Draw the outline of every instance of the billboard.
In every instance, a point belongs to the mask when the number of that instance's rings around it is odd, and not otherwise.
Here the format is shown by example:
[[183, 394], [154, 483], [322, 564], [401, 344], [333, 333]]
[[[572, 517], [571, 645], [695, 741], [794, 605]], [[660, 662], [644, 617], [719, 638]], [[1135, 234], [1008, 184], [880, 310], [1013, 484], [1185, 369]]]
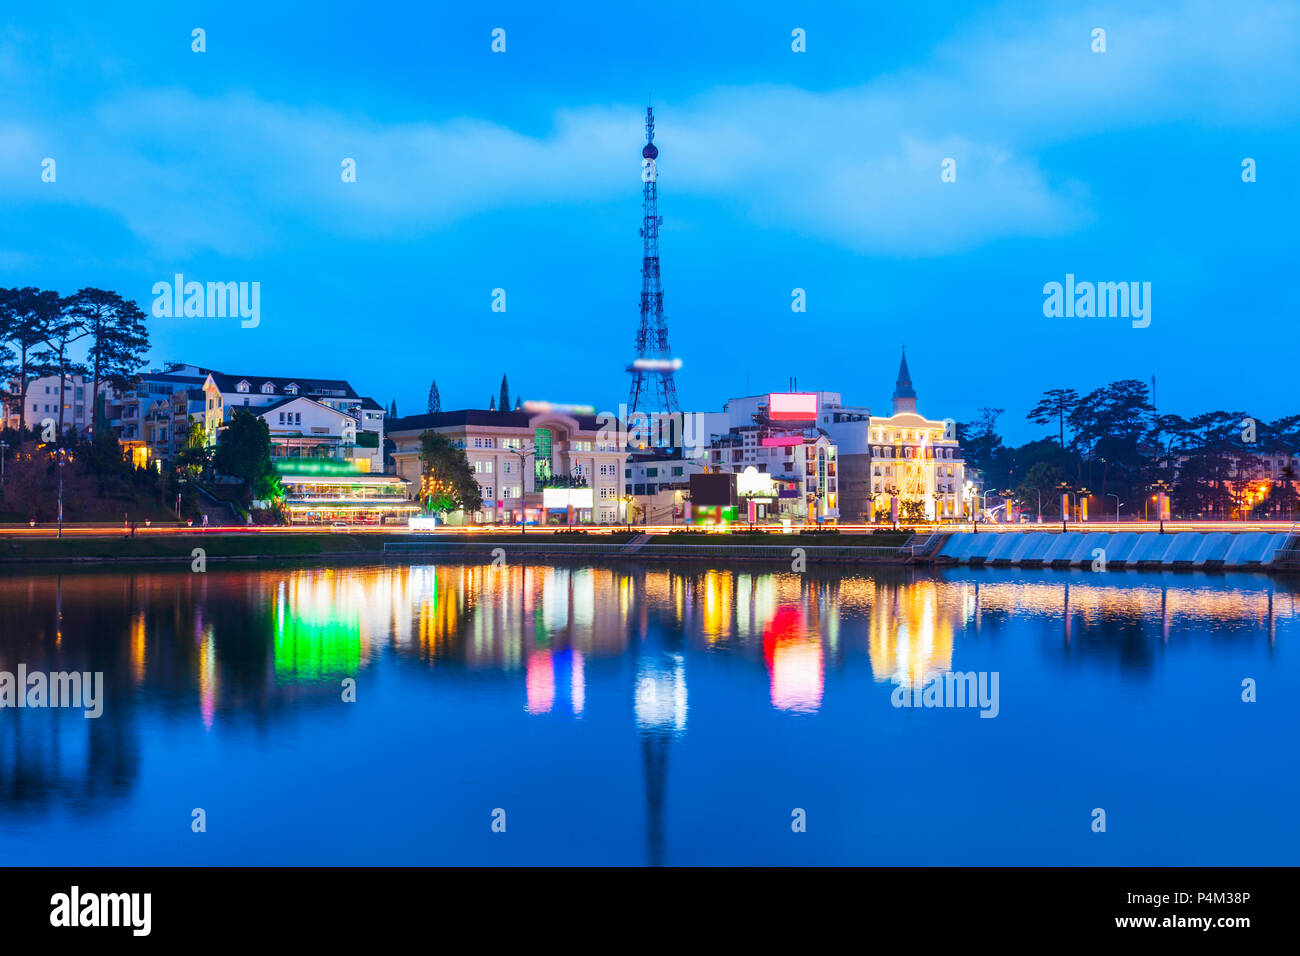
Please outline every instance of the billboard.
[[764, 436], [760, 441], [761, 447], [789, 447], [802, 445], [805, 438], [801, 435]]
[[818, 409], [816, 393], [768, 393], [768, 414], [773, 421], [801, 421], [812, 422], [816, 421]]
[[737, 503], [736, 492], [736, 476], [732, 474], [693, 474], [689, 476], [691, 501], [693, 509], [697, 510], [702, 507], [731, 507]]
[[571, 506], [576, 509], [589, 509], [593, 507], [593, 490], [589, 488], [543, 488], [543, 507], [548, 510], [558, 509], [563, 510]]

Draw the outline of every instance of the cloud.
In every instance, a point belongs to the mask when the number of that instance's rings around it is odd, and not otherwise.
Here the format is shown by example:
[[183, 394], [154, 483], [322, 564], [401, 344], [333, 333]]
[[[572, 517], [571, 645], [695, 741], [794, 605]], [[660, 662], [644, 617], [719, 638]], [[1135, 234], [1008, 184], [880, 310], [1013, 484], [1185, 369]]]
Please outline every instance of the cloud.
[[[1041, 151], [1079, 137], [1186, 118], [1268, 123], [1295, 113], [1297, 13], [1286, 5], [1222, 11], [1199, 2], [1175, 8], [1100, 11], [1029, 22], [992, 15], [937, 47], [926, 64], [852, 88], [817, 92], [781, 86], [722, 88], [660, 107], [661, 181], [677, 195], [724, 200], [764, 228], [786, 229], [867, 253], [926, 256], [958, 251], [1003, 238], [1068, 234], [1091, 220], [1087, 185], [1043, 166]], [[417, 235], [490, 210], [617, 198], [639, 188], [640, 106], [591, 105], [559, 110], [545, 135], [527, 135], [502, 125], [470, 118], [437, 123], [377, 123], [363, 116], [273, 102], [245, 94], [207, 96], [165, 88], [125, 93], [88, 113], [0, 129], [0, 191], [32, 199], [57, 199], [109, 211], [153, 249], [176, 257], [207, 250], [245, 257], [290, 241], [304, 222], [333, 235], [381, 238]], [[60, 161], [57, 188], [38, 183], [41, 151]], [[1108, 29], [1108, 51], [1098, 55], [1088, 49], [1093, 26]], [[346, 156], [357, 161], [357, 183], [342, 184], [339, 165]], [[940, 163], [956, 159], [957, 183], [940, 182]]]

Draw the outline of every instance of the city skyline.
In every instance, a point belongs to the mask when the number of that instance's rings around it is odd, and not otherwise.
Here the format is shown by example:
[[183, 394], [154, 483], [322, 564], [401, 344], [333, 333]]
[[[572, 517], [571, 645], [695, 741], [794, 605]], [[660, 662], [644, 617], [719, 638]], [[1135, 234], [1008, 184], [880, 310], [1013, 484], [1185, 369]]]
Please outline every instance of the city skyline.
[[[669, 3], [649, 37], [617, 11], [595, 26], [521, 6], [410, 22], [411, 49], [378, 44], [379, 28], [325, 13], [308, 21], [261, 11], [251, 32], [241, 10], [202, 16], [35, 11], [18, 14], [0, 38], [0, 74], [14, 91], [0, 138], [0, 188], [12, 212], [0, 229], [0, 285], [115, 288], [149, 311], [152, 286], [181, 272], [200, 281], [261, 283], [261, 323], [247, 330], [231, 320], [151, 318], [152, 360], [346, 378], [403, 414], [422, 410], [430, 379], [437, 379], [445, 407], [479, 407], [504, 371], [523, 397], [615, 407], [626, 393], [636, 327], [644, 99], [653, 91], [659, 127], [663, 282], [682, 407], [710, 411], [730, 397], [799, 385], [884, 410], [901, 344], [908, 346], [924, 410], [969, 421], [984, 404], [1008, 409], [1000, 427], [1014, 443], [1046, 433], [1022, 418], [1041, 391], [1156, 376], [1161, 411], [1243, 408], [1265, 419], [1294, 413], [1281, 376], [1202, 376], [1207, 344], [1285, 319], [1288, 183], [1280, 157], [1294, 153], [1296, 12], [1281, 6], [1234, 11], [1230, 30], [1210, 7], [1193, 3], [1132, 11], [995, 5], [935, 27], [935, 14], [829, 7], [807, 14], [761, 5], [742, 23]], [[1069, 275], [1088, 281], [1151, 283], [1151, 325], [1137, 329], [1122, 318], [1047, 318], [1042, 288]], [[343, 159], [356, 160], [356, 183], [340, 181]], [[580, 364], [559, 394], [554, 370]], [[805, 290], [807, 313], [791, 312], [792, 290]], [[43, 159], [57, 161], [57, 180], [41, 182]], [[1242, 182], [1243, 159], [1256, 160], [1257, 182]], [[1106, 29], [1106, 52], [1092, 52], [1094, 28]], [[506, 290], [506, 312], [492, 312], [493, 289]], [[193, 28], [205, 29], [205, 52], [191, 51]], [[490, 51], [496, 27], [506, 30], [504, 54]], [[806, 52], [792, 50], [792, 30], [806, 31]], [[956, 159], [956, 182], [940, 180], [947, 158]], [[1196, 114], [1185, 105], [1188, 86], [1199, 91]]]

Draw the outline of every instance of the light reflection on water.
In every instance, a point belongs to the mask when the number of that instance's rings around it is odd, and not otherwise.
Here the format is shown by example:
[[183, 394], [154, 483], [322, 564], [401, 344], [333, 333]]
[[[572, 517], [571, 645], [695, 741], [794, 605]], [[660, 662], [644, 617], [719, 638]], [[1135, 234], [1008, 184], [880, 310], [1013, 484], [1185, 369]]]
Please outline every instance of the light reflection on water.
[[[361, 745], [388, 759], [392, 781], [374, 780], [375, 793], [405, 786], [411, 762], [457, 773], [474, 764], [470, 786], [516, 786], [528, 771], [515, 748], [541, 740], [575, 764], [611, 752], [630, 733], [640, 742], [646, 860], [664, 863], [671, 755], [697, 753], [703, 765], [765, 756], [781, 766], [812, 752], [842, 762], [807, 784], [832, 796], [861, 786], [861, 769], [841, 766], [857, 754], [907, 761], [935, 748], [971, 745], [980, 724], [998, 724], [1008, 746], [1038, 747], [1034, 721], [1072, 728], [1071, 710], [1099, 707], [1090, 695], [1107, 695], [1102, 719], [1129, 720], [1125, 707], [1168, 706], [1168, 690], [1154, 688], [1164, 665], [1195, 685], [1226, 665], [1227, 699], [1247, 670], [1274, 694], [1295, 698], [1297, 674], [1276, 657], [1279, 635], [1296, 631], [1295, 585], [1252, 575], [954, 571], [931, 574], [890, 569], [848, 577], [660, 567], [418, 566], [25, 575], [0, 579], [0, 670], [103, 671], [107, 698], [104, 718], [90, 722], [68, 712], [0, 710], [0, 818], [29, 820], [55, 842], [128, 807], [155, 814], [170, 786], [156, 779], [182, 763], [198, 774], [222, 774], [232, 799], [267, 782], [251, 777], [255, 765], [288, 792], [318, 751], [352, 758], [339, 701], [343, 679], [357, 679]], [[947, 670], [999, 670], [1011, 704], [997, 721], [917, 725], [887, 706], [889, 688]], [[553, 859], [556, 847], [541, 839], [530, 862], [612, 861], [593, 850]], [[288, 839], [283, 847], [259, 847], [260, 862], [297, 862], [312, 855]], [[410, 862], [408, 841], [395, 834], [373, 862]], [[560, 719], [593, 726], [586, 738], [537, 721]], [[174, 860], [162, 843], [141, 848], [143, 862]], [[0, 861], [22, 849], [20, 839], [0, 835]], [[1270, 733], [1296, 728], [1293, 704]], [[915, 743], [901, 759], [891, 742], [896, 733]], [[700, 771], [678, 786], [707, 793]], [[455, 848], [469, 863], [489, 850]], [[53, 819], [65, 809], [81, 816], [80, 824]], [[643, 862], [624, 847], [612, 862]], [[744, 744], [719, 742], [759, 734], [769, 737]], [[794, 851], [765, 845], [768, 860]], [[825, 849], [807, 862], [839, 861]], [[55, 857], [78, 863], [74, 846]], [[1127, 681], [1127, 701], [1109, 679]], [[757, 692], [770, 717], [752, 709]], [[1295, 789], [1294, 771], [1276, 784]], [[410, 747], [432, 750], [416, 760]]]

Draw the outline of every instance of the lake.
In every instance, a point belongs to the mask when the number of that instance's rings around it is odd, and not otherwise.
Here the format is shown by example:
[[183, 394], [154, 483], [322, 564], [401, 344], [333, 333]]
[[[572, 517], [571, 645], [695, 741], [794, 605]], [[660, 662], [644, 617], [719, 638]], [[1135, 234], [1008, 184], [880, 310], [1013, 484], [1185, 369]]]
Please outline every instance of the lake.
[[1297, 579], [1226, 573], [858, 569], [800, 574], [648, 565], [446, 565], [109, 570], [0, 574], [0, 671], [102, 673], [101, 717], [73, 708], [0, 708], [0, 865], [690, 864], [1295, 864], [1299, 852], [1300, 667], [1290, 646], [1299, 633]]

